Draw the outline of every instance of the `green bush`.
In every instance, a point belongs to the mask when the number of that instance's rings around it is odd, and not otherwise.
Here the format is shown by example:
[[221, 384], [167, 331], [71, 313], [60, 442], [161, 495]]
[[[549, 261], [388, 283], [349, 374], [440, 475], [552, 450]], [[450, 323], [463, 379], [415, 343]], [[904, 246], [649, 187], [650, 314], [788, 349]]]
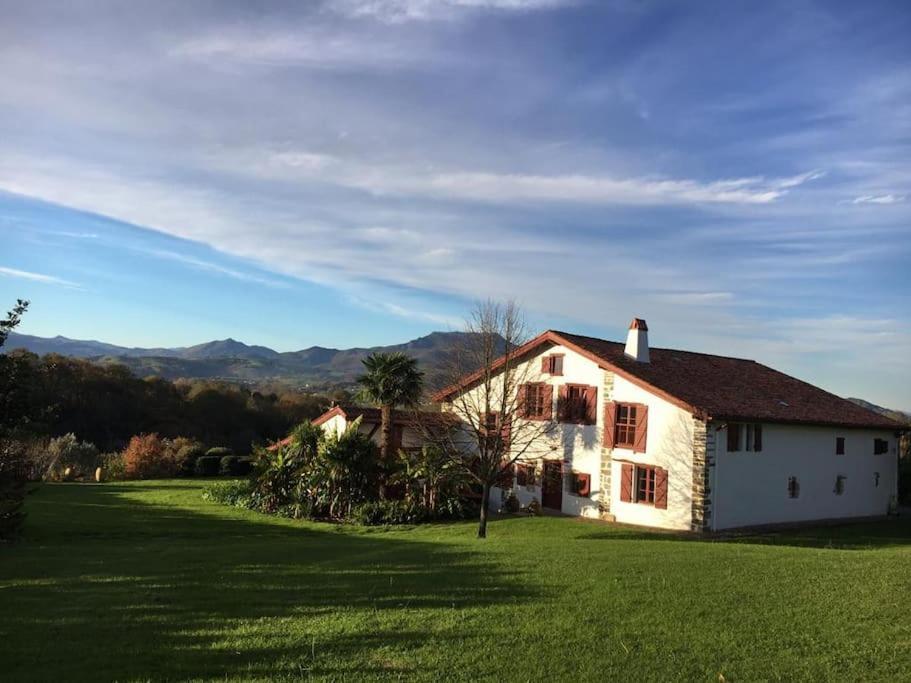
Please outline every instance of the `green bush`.
[[425, 513], [423, 508], [408, 501], [402, 500], [387, 500], [383, 501], [370, 501], [361, 503], [352, 508], [350, 521], [366, 526], [387, 525], [415, 524], [425, 520]]
[[62, 436], [51, 439], [47, 448], [50, 463], [47, 473], [48, 478], [55, 479], [62, 477], [62, 473], [69, 467], [77, 475], [88, 476], [92, 475], [99, 462], [99, 454], [97, 449], [93, 444], [84, 441], [80, 442], [73, 432]]
[[179, 474], [182, 476], [192, 476], [195, 471], [196, 461], [201, 457], [207, 453], [201, 444], [195, 442], [180, 446], [176, 453], [175, 460], [176, 458]]
[[103, 454], [99, 457], [103, 473], [104, 479], [108, 481], [113, 481], [126, 479], [126, 471], [124, 458], [122, 452], [112, 452]]
[[206, 451], [205, 455], [209, 457], [216, 457], [220, 458], [228, 456], [233, 456], [234, 452], [230, 448], [224, 447], [213, 447]]
[[223, 476], [231, 476], [236, 473], [238, 457], [233, 455], [227, 455], [220, 458], [219, 474]]
[[216, 455], [205, 455], [197, 459], [195, 465], [195, 472], [196, 476], [209, 477], [217, 476], [219, 473], [221, 458]]
[[221, 482], [213, 484], [205, 488], [203, 492], [203, 499], [212, 502], [243, 508], [254, 508], [254, 491], [252, 483], [246, 480], [238, 481]]
[[232, 474], [236, 476], [248, 476], [252, 473], [253, 463], [252, 458], [248, 457], [239, 457], [235, 465], [235, 470]]

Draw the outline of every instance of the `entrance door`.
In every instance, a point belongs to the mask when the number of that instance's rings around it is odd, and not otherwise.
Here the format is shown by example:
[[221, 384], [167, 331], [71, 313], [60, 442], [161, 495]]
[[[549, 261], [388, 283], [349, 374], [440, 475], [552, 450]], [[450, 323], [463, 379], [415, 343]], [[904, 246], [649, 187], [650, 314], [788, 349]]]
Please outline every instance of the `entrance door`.
[[542, 506], [548, 508], [558, 510], [562, 509], [563, 478], [562, 473], [562, 463], [558, 461], [545, 461], [544, 465], [542, 487]]

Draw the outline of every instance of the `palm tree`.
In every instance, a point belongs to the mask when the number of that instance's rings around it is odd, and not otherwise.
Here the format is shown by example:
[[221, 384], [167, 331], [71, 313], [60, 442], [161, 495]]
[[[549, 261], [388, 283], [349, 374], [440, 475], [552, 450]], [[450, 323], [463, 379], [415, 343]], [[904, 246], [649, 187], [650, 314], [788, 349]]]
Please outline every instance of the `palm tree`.
[[402, 353], [373, 353], [362, 361], [367, 372], [356, 380], [361, 387], [361, 395], [370, 402], [380, 407], [381, 415], [381, 439], [380, 443], [381, 459], [387, 464], [392, 461], [392, 422], [393, 410], [396, 406], [413, 407], [418, 403], [423, 391], [423, 372], [418, 370], [416, 359]]

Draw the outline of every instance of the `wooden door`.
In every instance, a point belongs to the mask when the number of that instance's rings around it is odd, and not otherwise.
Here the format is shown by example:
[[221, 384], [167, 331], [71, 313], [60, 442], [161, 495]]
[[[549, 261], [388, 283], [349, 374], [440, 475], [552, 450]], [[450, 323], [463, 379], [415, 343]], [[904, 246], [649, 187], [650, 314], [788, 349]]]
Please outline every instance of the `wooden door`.
[[545, 461], [544, 465], [542, 487], [542, 506], [548, 508], [558, 510], [562, 509], [563, 478], [562, 471], [562, 463], [558, 461]]

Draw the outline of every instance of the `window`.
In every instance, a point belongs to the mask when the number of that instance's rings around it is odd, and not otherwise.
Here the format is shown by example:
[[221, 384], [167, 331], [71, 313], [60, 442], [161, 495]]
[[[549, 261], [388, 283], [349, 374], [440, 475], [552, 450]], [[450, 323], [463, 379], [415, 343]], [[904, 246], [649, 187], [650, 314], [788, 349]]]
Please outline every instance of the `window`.
[[761, 452], [762, 448], [762, 424], [746, 424], [746, 435], [745, 446], [747, 451], [757, 452]]
[[619, 446], [633, 447], [635, 441], [637, 418], [637, 406], [630, 404], [617, 404], [617, 413], [614, 445]]
[[485, 417], [485, 421], [480, 430], [487, 443], [487, 448], [489, 452], [494, 452], [498, 449], [505, 451], [509, 448], [510, 427], [509, 424], [501, 424], [499, 412], [488, 412]]
[[743, 450], [750, 452], [762, 452], [762, 424], [753, 424], [733, 423], [727, 424], [727, 452], [739, 452]]
[[657, 466], [642, 465], [624, 462], [621, 466], [620, 501], [625, 502], [651, 505], [659, 509], [667, 509], [668, 489], [668, 478], [666, 470]]
[[536, 467], [532, 464], [518, 464], [516, 467], [516, 484], [519, 486], [537, 486]]
[[740, 441], [741, 424], [737, 423], [729, 423], [727, 427], [727, 452], [737, 452], [741, 450]]
[[542, 373], [559, 376], [563, 374], [563, 354], [552, 354], [542, 358]]
[[572, 493], [581, 497], [586, 497], [590, 495], [591, 491], [591, 475], [587, 473], [572, 472]]
[[874, 472], [874, 487], [877, 488], [879, 487], [880, 479], [880, 473], [878, 472]]
[[876, 438], [874, 441], [874, 455], [884, 454], [888, 453], [889, 448], [889, 444], [888, 440]]
[[843, 495], [845, 491], [846, 481], [846, 476], [842, 475], [838, 475], [836, 478], [834, 492], [837, 495]]
[[575, 424], [596, 424], [597, 387], [575, 384], [568, 384], [561, 387], [560, 406], [560, 412], [561, 422]]
[[605, 406], [603, 438], [603, 446], [610, 449], [617, 447], [630, 449], [634, 452], [643, 453], [647, 451], [648, 419], [648, 406], [644, 404], [607, 402]]
[[797, 477], [792, 476], [788, 478], [788, 484], [787, 488], [788, 492], [788, 497], [793, 499], [799, 497], [800, 487]]
[[639, 503], [654, 504], [655, 498], [655, 490], [656, 472], [654, 467], [636, 466], [635, 502]]
[[535, 383], [533, 384], [525, 384], [519, 389], [522, 393], [520, 397], [520, 414], [523, 418], [538, 420], [550, 420], [552, 417], [552, 386], [541, 383]]
[[845, 437], [836, 437], [836, 441], [835, 454], [838, 455], [845, 455]]
[[495, 483], [495, 486], [504, 490], [512, 488], [515, 472], [515, 467], [512, 465], [508, 465], [499, 473]]

